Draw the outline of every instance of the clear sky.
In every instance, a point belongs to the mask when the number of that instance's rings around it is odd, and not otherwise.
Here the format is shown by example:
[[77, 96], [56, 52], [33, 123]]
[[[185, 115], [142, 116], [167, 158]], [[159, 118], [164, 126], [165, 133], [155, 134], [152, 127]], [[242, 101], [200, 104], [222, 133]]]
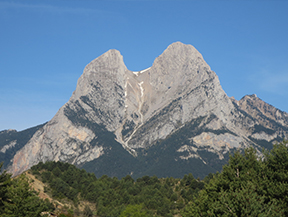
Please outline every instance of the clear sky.
[[120, 50], [127, 68], [135, 71], [144, 69], [151, 66], [155, 58], [163, 52], [169, 44], [178, 41], [193, 45], [202, 55], [211, 68], [218, 75], [221, 85], [229, 97], [233, 96], [238, 100], [247, 94], [255, 94], [264, 101], [288, 113], [288, 0], [153, 0], [33, 0], [0, 0], [0, 130], [9, 129], [23, 130], [50, 120], [56, 113], [69, 99], [76, 87], [77, 80], [81, 75], [85, 66], [91, 61], [110, 49]]

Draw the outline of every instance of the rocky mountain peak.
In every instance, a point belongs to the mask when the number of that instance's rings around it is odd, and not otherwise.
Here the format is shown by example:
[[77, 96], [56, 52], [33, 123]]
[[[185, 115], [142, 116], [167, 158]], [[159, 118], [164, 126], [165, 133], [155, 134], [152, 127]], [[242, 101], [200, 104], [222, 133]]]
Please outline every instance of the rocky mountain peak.
[[206, 62], [204, 61], [203, 57], [199, 51], [193, 46], [188, 44], [185, 44], [181, 42], [175, 42], [173, 43], [167, 47], [167, 49], [157, 58], [156, 58], [155, 62], [157, 62], [158, 58], [160, 58], [167, 59], [167, 61], [171, 60], [170, 63], [171, 63], [175, 62], [176, 64], [180, 62], [180, 63], [184, 61], [182, 60], [185, 59], [187, 61], [194, 61], [194, 65], [195, 64], [199, 65], [200, 63], [206, 66], [208, 70], [210, 68]]
[[[287, 113], [280, 110], [258, 98], [256, 94], [251, 94], [253, 95], [247, 95], [240, 99], [238, 103], [239, 107], [243, 110], [251, 114], [252, 114], [253, 117], [261, 120], [262, 118], [260, 117], [267, 117], [271, 120], [275, 121], [283, 126], [287, 126], [288, 124], [288, 115]], [[264, 124], [263, 120], [261, 123]]]
[[160, 56], [156, 58], [152, 66], [149, 71], [150, 79], [150, 83], [153, 88], [153, 95], [151, 99], [151, 104], [156, 104], [160, 107], [154, 108], [157, 109], [166, 104], [172, 98], [178, 97], [182, 96], [185, 92], [191, 90], [195, 88], [204, 81], [215, 78], [216, 74], [210, 70], [210, 68], [203, 58], [201, 54], [191, 45], [186, 45], [180, 42], [175, 42], [169, 46]]
[[90, 93], [96, 85], [105, 85], [106, 82], [108, 86], [111, 80], [117, 82], [120, 86], [123, 82], [127, 69], [123, 61], [123, 57], [118, 50], [113, 49], [108, 51], [99, 57], [90, 62], [85, 68], [82, 75], [78, 80], [76, 90], [73, 95], [71, 99], [77, 99], [82, 96], [84, 96]]
[[[160, 56], [156, 58], [153, 64], [152, 69], [154, 68], [154, 72], [152, 75], [158, 76], [165, 75], [176, 76], [181, 74], [181, 76], [192, 76], [202, 71], [210, 71], [210, 67], [208, 65], [204, 60], [201, 54], [191, 45], [187, 45], [180, 42], [176, 42], [168, 46], [168, 47]], [[153, 81], [158, 79], [152, 79]]]
[[100, 56], [89, 63], [85, 68], [83, 74], [84, 74], [87, 72], [94, 72], [94, 73], [106, 71], [113, 69], [109, 72], [111, 73], [113, 73], [117, 72], [113, 70], [118, 69], [118, 67], [122, 67], [126, 68], [126, 67], [123, 61], [123, 57], [120, 52], [120, 51], [114, 49], [110, 49], [112, 50], [109, 50]]
[[[230, 150], [242, 148], [253, 145], [259, 149], [257, 141], [265, 140], [271, 142], [287, 136], [288, 128], [288, 114], [283, 112], [264, 102], [255, 95], [245, 96], [239, 101], [228, 97], [222, 88], [217, 75], [212, 71], [199, 52], [191, 45], [186, 45], [180, 42], [175, 42], [167, 47], [165, 51], [155, 59], [151, 67], [140, 71], [134, 71], [128, 70], [124, 63], [121, 53], [116, 50], [110, 50], [97, 58], [87, 65], [78, 81], [76, 89], [69, 100], [49, 122], [35, 132], [32, 137], [13, 157], [10, 171], [14, 174], [18, 174], [41, 161], [55, 160], [68, 162], [88, 169], [98, 174], [107, 174], [119, 176], [147, 171], [144, 175], [154, 175], [154, 170], [161, 171], [162, 176], [181, 176], [189, 170], [182, 165], [189, 165], [194, 168], [196, 163], [200, 168], [205, 168], [212, 172], [221, 167], [221, 162], [226, 159]], [[5, 152], [18, 144], [13, 142], [5, 145]], [[170, 174], [170, 166], [174, 168]], [[216, 161], [220, 166], [214, 166]], [[206, 156], [213, 156], [212, 160]]]
[[[227, 119], [232, 108], [232, 103], [222, 89], [217, 75], [212, 71], [199, 52], [191, 45], [186, 45], [180, 42], [172, 43], [156, 60], [150, 68], [137, 72], [128, 70], [119, 51], [115, 50], [110, 50], [94, 60], [86, 66], [83, 73], [78, 81], [76, 89], [70, 99], [58, 112], [52, 120], [33, 136], [26, 146], [15, 155], [12, 171], [16, 173], [30, 167], [38, 161], [55, 160], [63, 160], [78, 164], [97, 158], [105, 153], [103, 146], [99, 144], [95, 146], [98, 137], [95, 129], [101, 126], [115, 135], [115, 139], [133, 156], [137, 156], [139, 152], [137, 150], [150, 147], [160, 139], [164, 139], [193, 119], [201, 116], [208, 116], [215, 114], [219, 120], [211, 125], [212, 129], [228, 124]], [[26, 151], [30, 149], [34, 150], [32, 156]]]

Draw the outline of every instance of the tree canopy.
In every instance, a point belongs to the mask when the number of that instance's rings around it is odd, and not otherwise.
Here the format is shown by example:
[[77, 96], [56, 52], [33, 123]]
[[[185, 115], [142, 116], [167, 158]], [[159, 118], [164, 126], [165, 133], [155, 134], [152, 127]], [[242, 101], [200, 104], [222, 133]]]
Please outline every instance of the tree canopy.
[[[40, 216], [41, 211], [50, 211], [54, 209], [53, 205], [48, 201], [44, 201], [38, 197], [36, 192], [30, 187], [27, 177], [23, 174], [16, 178], [12, 179], [10, 174], [5, 171], [0, 175], [0, 217], [33, 217]], [[2, 166], [0, 163], [0, 170]]]
[[179, 213], [184, 207], [204, 186], [204, 182], [194, 178], [192, 174], [185, 175], [182, 179], [176, 179], [172, 177], [159, 179], [157, 176], [144, 176], [135, 180], [129, 175], [126, 176], [121, 179], [104, 175], [98, 178], [93, 174], [77, 168], [73, 165], [67, 163], [57, 162], [40, 163], [31, 168], [33, 174], [37, 175], [42, 181], [50, 185], [50, 192], [52, 196], [60, 199], [67, 198], [77, 203], [79, 199], [86, 200], [94, 204], [97, 211], [97, 216], [128, 216], [137, 213], [141, 216], [172, 216]]
[[200, 193], [193, 203], [189, 204], [182, 213], [184, 217], [193, 216], [280, 216], [288, 216], [288, 156], [287, 141], [282, 143], [276, 144], [271, 151], [265, 151], [262, 157], [258, 155], [254, 149], [250, 148], [245, 150], [244, 155], [237, 151], [230, 159], [227, 165], [223, 166], [223, 171], [215, 175]]

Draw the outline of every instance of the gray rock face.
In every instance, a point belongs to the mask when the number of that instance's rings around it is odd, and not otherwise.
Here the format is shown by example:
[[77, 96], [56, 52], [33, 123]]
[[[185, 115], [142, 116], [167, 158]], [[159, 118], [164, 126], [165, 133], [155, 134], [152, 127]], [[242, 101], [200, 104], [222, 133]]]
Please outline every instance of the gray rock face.
[[[259, 141], [264, 140], [270, 144], [275, 141], [287, 137], [288, 129], [288, 114], [280, 111], [262, 101], [255, 96], [246, 96], [239, 101], [228, 97], [221, 87], [218, 77], [210, 68], [204, 60], [201, 54], [192, 46], [177, 42], [172, 44], [156, 59], [151, 67], [138, 72], [128, 70], [119, 51], [115, 50], [110, 50], [87, 65], [78, 81], [76, 89], [70, 99], [44, 127], [38, 130], [25, 146], [17, 152], [12, 161], [11, 172], [15, 175], [20, 173], [41, 161], [63, 161], [82, 166], [88, 163], [99, 162], [107, 156], [111, 158], [114, 148], [108, 144], [112, 143], [119, 144], [136, 159], [143, 159], [147, 155], [152, 156], [152, 148], [162, 147], [159, 143], [163, 145], [163, 150], [172, 150], [171, 165], [175, 161], [177, 165], [181, 162], [191, 161], [191, 159], [197, 159], [204, 165], [212, 165], [214, 161], [204, 156], [203, 153], [211, 153], [220, 161], [226, 158], [227, 153], [234, 149], [252, 146], [260, 149]], [[139, 160], [139, 168], [144, 167]], [[177, 144], [171, 146], [171, 140]], [[159, 168], [163, 166], [159, 164]]]
[[254, 121], [254, 125], [250, 127], [248, 135], [255, 139], [260, 140], [272, 141], [278, 138], [278, 141], [280, 141], [280, 138], [288, 138], [288, 113], [282, 111], [266, 103], [260, 99], [254, 94], [252, 95], [248, 95], [244, 96], [238, 103], [235, 99], [232, 99], [237, 106], [245, 112], [250, 115], [250, 119]]

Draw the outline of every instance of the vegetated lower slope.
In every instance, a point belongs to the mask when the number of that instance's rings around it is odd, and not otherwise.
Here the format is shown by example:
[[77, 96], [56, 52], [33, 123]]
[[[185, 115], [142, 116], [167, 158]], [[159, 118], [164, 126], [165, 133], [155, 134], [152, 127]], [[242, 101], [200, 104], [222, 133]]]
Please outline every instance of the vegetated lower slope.
[[287, 141], [274, 145], [273, 149], [269, 151], [264, 151], [264, 156], [262, 160], [257, 156], [256, 149], [250, 148], [246, 149], [244, 153], [238, 151], [231, 155], [227, 164], [223, 166], [222, 172], [214, 175], [211, 174], [202, 181], [193, 177], [192, 174], [185, 175], [183, 179], [171, 178], [158, 178], [155, 176], [143, 176], [135, 181], [128, 175], [122, 179], [112, 178], [105, 175], [100, 178], [96, 178], [94, 174], [78, 169], [74, 166], [66, 163], [54, 162], [41, 163], [36, 166], [32, 167], [32, 172], [40, 177], [45, 182], [49, 183], [50, 187], [50, 192], [54, 197], [61, 198], [67, 198], [73, 201], [76, 208], [80, 198], [95, 204], [96, 216], [132, 216], [137, 213], [140, 216], [181, 216], [185, 217], [192, 216], [257, 216], [260, 214], [263, 216], [288, 216], [288, 149], [287, 145]]
[[192, 203], [187, 206], [182, 214], [183, 217], [202, 216], [284, 216], [288, 216], [288, 140], [275, 145], [271, 151], [264, 151], [264, 159], [259, 159], [254, 148], [246, 149], [244, 155], [237, 151], [229, 160], [228, 164], [223, 166], [223, 171], [215, 176], [210, 180], [209, 184], [205, 186], [205, 189], [200, 192], [197, 199]]
[[11, 174], [7, 173], [6, 171], [2, 172], [1, 171], [3, 164], [2, 162], [0, 165], [0, 217], [36, 217], [40, 216], [41, 212], [46, 211], [54, 211], [54, 206], [50, 203], [48, 199], [44, 200], [40, 199], [37, 194], [35, 190], [31, 188], [27, 177], [23, 174], [15, 178], [11, 179]]
[[[50, 211], [54, 209], [49, 200], [58, 208], [52, 212], [62, 217], [83, 216], [118, 216], [122, 217], [135, 216], [181, 216], [185, 217], [198, 216], [288, 216], [288, 140], [274, 146], [273, 150], [265, 151], [262, 160], [256, 153], [256, 149], [250, 148], [246, 149], [244, 153], [237, 151], [223, 167], [222, 173], [210, 174], [202, 181], [194, 178], [191, 174], [185, 175], [183, 179], [175, 178], [161, 178], [146, 176], [134, 180], [129, 175], [121, 179], [108, 177], [106, 174], [99, 178], [92, 173], [87, 172], [67, 163], [53, 162], [40, 163], [24, 174], [11, 180], [11, 175], [4, 172], [0, 175], [0, 216], [38, 216], [43, 211]], [[46, 195], [46, 201], [40, 200], [41, 194], [37, 194], [38, 188], [43, 188]], [[26, 177], [37, 177], [29, 184]], [[31, 190], [29, 186], [33, 186], [35, 190]]]
[[191, 174], [185, 175], [183, 179], [167, 178], [163, 178], [159, 179], [155, 176], [144, 176], [135, 180], [129, 175], [121, 179], [108, 177], [106, 174], [99, 178], [92, 173], [87, 173], [84, 169], [80, 170], [73, 165], [67, 163], [57, 162], [47, 162], [36, 165], [31, 168], [31, 173], [40, 180], [48, 185], [43, 190], [53, 198], [63, 202], [66, 205], [70, 200], [70, 210], [73, 210], [74, 216], [78, 216], [79, 212], [79, 204], [83, 201], [87, 201], [95, 205], [86, 209], [86, 211], [90, 209], [92, 213], [97, 214], [97, 216], [120, 216], [127, 209], [137, 208], [141, 212], [146, 213], [145, 216], [178, 216], [182, 210], [204, 186], [204, 182], [194, 178]]

